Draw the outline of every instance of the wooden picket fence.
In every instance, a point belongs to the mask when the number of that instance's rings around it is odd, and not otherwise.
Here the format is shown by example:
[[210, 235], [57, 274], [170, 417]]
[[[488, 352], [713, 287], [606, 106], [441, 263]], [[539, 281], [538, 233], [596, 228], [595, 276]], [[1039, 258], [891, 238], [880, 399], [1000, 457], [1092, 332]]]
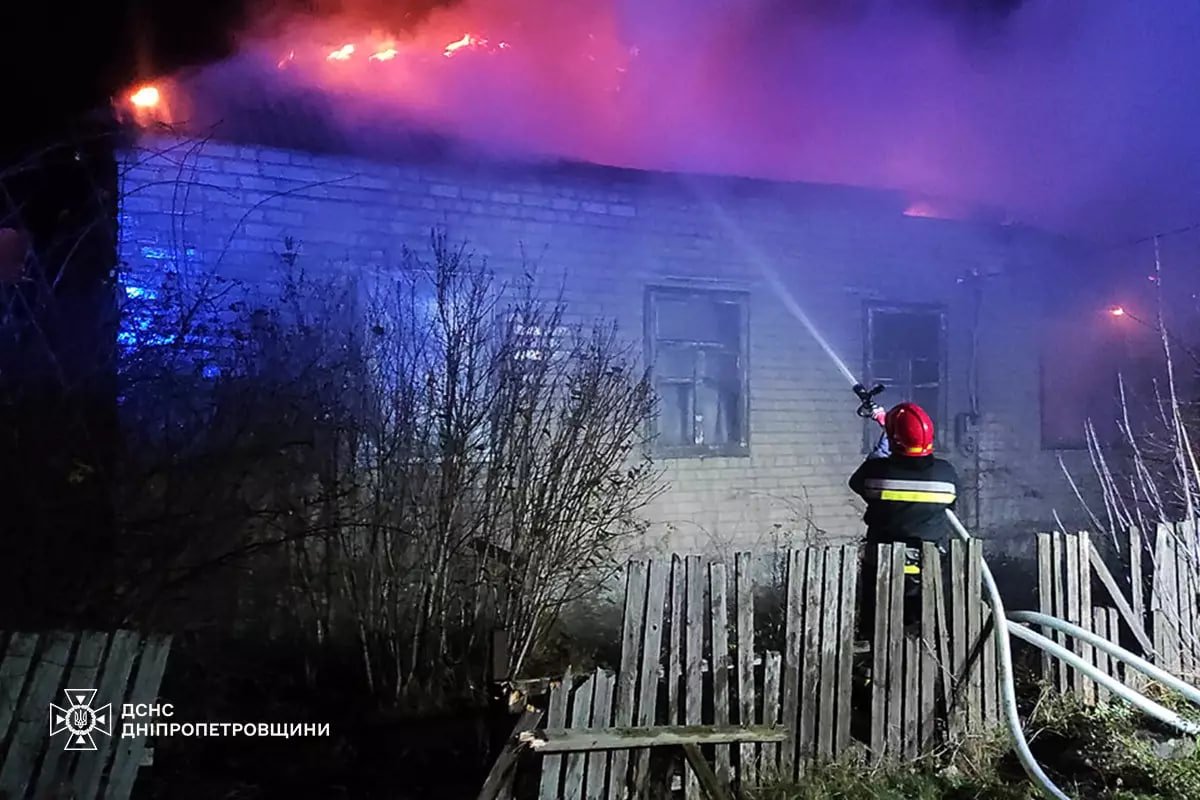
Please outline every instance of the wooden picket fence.
[[[582, 677], [567, 675], [551, 689], [546, 730], [647, 728], [655, 726], [777, 727], [787, 734], [785, 740], [711, 744], [704, 749], [722, 785], [754, 786], [767, 777], [800, 775], [815, 762], [839, 758], [855, 747], [865, 748], [873, 760], [912, 758], [943, 740], [995, 725], [1000, 715], [988, 613], [980, 595], [980, 548], [955, 542], [950, 548], [949, 581], [944, 580], [943, 556], [932, 544], [922, 550], [921, 634], [908, 636], [903, 626], [904, 547], [882, 546], [876, 571], [865, 588], [877, 595], [868, 689], [869, 703], [856, 703], [855, 628], [860, 558], [858, 546], [810, 547], [787, 553], [784, 653], [762, 649], [755, 631], [755, 569], [750, 553], [737, 553], [732, 572], [725, 563], [689, 556], [663, 561], [632, 561], [628, 564], [620, 665], [615, 674], [601, 669]], [[653, 760], [650, 747], [632, 751], [612, 748], [545, 755], [540, 772], [539, 800], [643, 797], [649, 786], [681, 771], [686, 798], [702, 796], [697, 776], [672, 750]], [[854, 732], [856, 706], [869, 705], [859, 739]]]
[[[1059, 617], [1124, 646], [1189, 681], [1200, 685], [1200, 585], [1195, 522], [1158, 526], [1149, 543], [1138, 529], [1127, 532], [1126, 566], [1119, 581], [1105, 563], [1089, 532], [1038, 534], [1039, 602], [1041, 612]], [[1108, 699], [1106, 690], [1062, 662], [1044, 655], [1042, 667], [1045, 680], [1063, 693], [1073, 692], [1083, 703], [1091, 704]], [[1141, 675], [1088, 644], [1045, 629], [1042, 634], [1069, 648], [1101, 672], [1136, 688], [1142, 681]], [[1144, 569], [1144, 555], [1150, 554], [1149, 570]], [[1107, 598], [1107, 602], [1096, 603], [1096, 595]]]
[[[146, 737], [120, 737], [119, 711], [124, 703], [155, 703], [169, 651], [170, 636], [143, 636], [130, 631], [80, 633], [57, 631], [45, 633], [0, 632], [0, 797], [9, 800], [69, 796], [78, 800], [128, 800], [146, 749]], [[50, 704], [65, 705], [64, 690], [96, 690], [94, 708], [111, 703], [110, 735], [94, 732], [95, 751], [66, 751], [64, 744], [66, 734], [50, 737]]]

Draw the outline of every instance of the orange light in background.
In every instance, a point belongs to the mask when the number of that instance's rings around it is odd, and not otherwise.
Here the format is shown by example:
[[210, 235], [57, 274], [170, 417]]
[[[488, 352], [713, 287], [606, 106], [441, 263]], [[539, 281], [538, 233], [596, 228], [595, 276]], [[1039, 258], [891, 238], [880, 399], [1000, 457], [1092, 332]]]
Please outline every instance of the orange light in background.
[[923, 201], [918, 201], [911, 204], [904, 210], [903, 215], [908, 217], [931, 218], [939, 218], [940, 214], [930, 203]]
[[328, 54], [327, 59], [331, 61], [344, 61], [349, 60], [354, 53], [356, 49], [353, 44], [346, 44]]
[[386, 47], [372, 54], [369, 58], [370, 60], [379, 61], [386, 61], [394, 59], [398, 54], [398, 50], [393, 47]]
[[151, 85], [147, 85], [139, 88], [130, 95], [129, 100], [134, 107], [140, 109], [151, 109], [159, 105], [161, 99], [161, 95], [157, 87]]
[[1115, 306], [1110, 308], [1108, 312], [1111, 316], [1118, 317], [1124, 316], [1126, 313], [1123, 307], [1119, 306]]

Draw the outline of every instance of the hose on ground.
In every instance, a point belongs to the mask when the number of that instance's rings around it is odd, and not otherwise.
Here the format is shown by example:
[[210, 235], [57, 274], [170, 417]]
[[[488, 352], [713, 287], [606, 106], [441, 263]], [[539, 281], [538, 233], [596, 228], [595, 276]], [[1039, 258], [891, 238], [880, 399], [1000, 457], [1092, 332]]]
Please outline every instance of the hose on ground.
[[[1048, 794], [1058, 800], [1072, 800], [1046, 774], [1031, 752], [1023, 730], [1017, 706], [1007, 619], [999, 592], [989, 568], [981, 558], [981, 571], [994, 621], [993, 632], [995, 639], [999, 674], [1006, 720], [1019, 760], [1030, 778]], [[955, 513], [947, 508], [946, 514], [959, 538], [968, 543], [971, 537]]]

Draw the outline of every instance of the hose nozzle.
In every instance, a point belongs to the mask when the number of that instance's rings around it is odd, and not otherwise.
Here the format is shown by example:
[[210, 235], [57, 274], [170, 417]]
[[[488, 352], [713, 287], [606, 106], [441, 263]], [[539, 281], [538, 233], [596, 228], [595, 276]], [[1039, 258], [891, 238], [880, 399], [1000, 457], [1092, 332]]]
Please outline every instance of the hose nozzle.
[[885, 387], [881, 384], [877, 384], [869, 390], [865, 388], [862, 384], [854, 384], [853, 391], [862, 403], [856, 411], [857, 415], [865, 419], [869, 419], [874, 416], [879, 407], [873, 398], [884, 391]]

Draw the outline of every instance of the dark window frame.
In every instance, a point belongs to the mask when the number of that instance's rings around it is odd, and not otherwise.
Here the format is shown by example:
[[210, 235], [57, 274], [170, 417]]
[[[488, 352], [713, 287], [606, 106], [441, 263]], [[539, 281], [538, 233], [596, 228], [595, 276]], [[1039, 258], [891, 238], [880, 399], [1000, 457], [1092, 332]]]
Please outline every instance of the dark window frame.
[[[648, 422], [654, 455], [665, 458], [746, 457], [750, 455], [750, 372], [749, 351], [750, 291], [726, 288], [692, 287], [654, 284], [646, 286], [644, 297], [644, 324], [643, 328], [646, 360], [656, 393], [658, 384], [655, 366], [659, 350], [663, 344], [693, 347], [699, 353], [710, 349], [734, 354], [738, 373], [739, 411], [735, 441], [712, 444], [667, 444], [662, 441], [660, 415], [655, 413]], [[706, 301], [734, 304], [738, 309], [738, 342], [735, 348], [716, 339], [705, 340], [660, 339], [658, 332], [658, 303], [665, 299], [673, 300], [702, 299]], [[693, 370], [692, 387], [701, 381]]]
[[[886, 390], [878, 399], [885, 409], [912, 398], [897, 393], [896, 387], [878, 378], [875, 369], [874, 340], [875, 314], [918, 314], [936, 316], [938, 320], [938, 341], [937, 345], [938, 377], [936, 384], [927, 383], [913, 384], [910, 365], [907, 382], [903, 386], [904, 390], [937, 386], [938, 397], [936, 408], [926, 409], [934, 418], [936, 439], [947, 442], [953, 425], [947, 417], [949, 406], [949, 376], [948, 309], [945, 304], [878, 300], [866, 300], [863, 305], [863, 379], [865, 385], [872, 386], [877, 383], [884, 383]], [[878, 440], [879, 430], [875, 423], [867, 422], [863, 427], [863, 453], [870, 452]]]

